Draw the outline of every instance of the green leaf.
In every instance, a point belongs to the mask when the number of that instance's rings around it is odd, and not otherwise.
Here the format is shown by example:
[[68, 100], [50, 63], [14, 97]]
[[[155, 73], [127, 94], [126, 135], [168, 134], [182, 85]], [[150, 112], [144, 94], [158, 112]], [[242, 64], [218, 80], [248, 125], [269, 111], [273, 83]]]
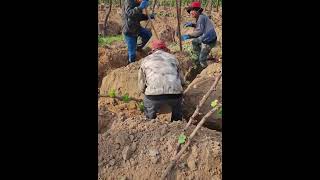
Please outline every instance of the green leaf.
[[178, 143], [180, 144], [184, 144], [186, 139], [186, 136], [183, 134], [181, 134], [178, 139]]
[[116, 96], [114, 88], [112, 91], [111, 89], [108, 93], [109, 97], [115, 98], [114, 97]]
[[144, 104], [145, 103], [141, 102], [139, 104], [139, 109], [140, 111], [144, 111]]
[[122, 98], [125, 103], [128, 103], [130, 100], [130, 98], [127, 92]]
[[218, 100], [215, 100], [211, 102], [211, 106], [214, 108], [217, 106]]

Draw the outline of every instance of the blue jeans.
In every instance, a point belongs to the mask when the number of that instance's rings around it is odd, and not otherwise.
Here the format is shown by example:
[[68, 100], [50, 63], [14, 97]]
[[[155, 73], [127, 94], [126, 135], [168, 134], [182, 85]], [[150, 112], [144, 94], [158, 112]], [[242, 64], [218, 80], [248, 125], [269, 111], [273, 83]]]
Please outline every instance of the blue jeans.
[[[138, 37], [137, 36], [133, 36], [125, 35], [125, 40], [128, 47], [128, 53], [129, 63], [134, 62], [136, 58], [137, 40]], [[137, 47], [142, 49], [146, 44], [148, 42], [152, 35], [151, 31], [148, 30], [144, 28], [141, 28], [138, 35], [139, 36], [142, 38], [142, 44], [141, 44]]]

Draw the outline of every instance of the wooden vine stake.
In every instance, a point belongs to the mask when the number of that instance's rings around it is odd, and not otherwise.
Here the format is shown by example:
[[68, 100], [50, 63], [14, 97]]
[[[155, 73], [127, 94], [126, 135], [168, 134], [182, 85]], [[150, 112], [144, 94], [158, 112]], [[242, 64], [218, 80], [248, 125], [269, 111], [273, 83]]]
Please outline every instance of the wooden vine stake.
[[108, 35], [107, 34], [107, 24], [108, 18], [111, 12], [112, 4], [112, 0], [109, 0], [109, 10], [105, 18], [104, 23], [104, 36]]
[[[156, 7], [157, 0], [155, 0], [153, 5], [152, 12], [153, 13], [154, 13], [155, 5]], [[151, 18], [149, 18], [145, 26], [146, 29], [148, 25], [151, 20], [149, 19]]]
[[[159, 37], [153, 24], [151, 20], [150, 21], [150, 17], [149, 19], [151, 24], [151, 26], [155, 34], [157, 39], [159, 40]], [[148, 11], [146, 7], [145, 11], [147, 16], [148, 16]]]
[[200, 128], [213, 113], [221, 107], [221, 103], [214, 108], [209, 111], [201, 120], [191, 134], [189, 138], [186, 143], [178, 154], [172, 159], [167, 167], [161, 177], [161, 180], [165, 180], [165, 179], [170, 172], [173, 167], [174, 167], [176, 163], [182, 155], [186, 150], [190, 144], [192, 140], [196, 133]]
[[[183, 130], [183, 133], [181, 134], [185, 134], [184, 133], [193, 121], [196, 116], [198, 115], [201, 108], [211, 93], [215, 90], [218, 83], [222, 76], [222, 70], [218, 75], [213, 84], [208, 91], [203, 97], [199, 103], [199, 105], [197, 105], [197, 107], [193, 114], [190, 118], [187, 124]], [[181, 146], [182, 145], [178, 143], [176, 146], [174, 154], [175, 156], [180, 150]], [[187, 90], [187, 88], [185, 92], [184, 90], [184, 95]]]
[[203, 105], [211, 93], [215, 90], [218, 83], [222, 76], [222, 70], [218, 75], [214, 82], [208, 91], [203, 97], [200, 102], [193, 114], [190, 118], [185, 128], [184, 129], [185, 132], [186, 130], [190, 125], [194, 119], [199, 113], [200, 109]]
[[[181, 0], [177, 0], [176, 0], [176, 4], [177, 18], [177, 26], [179, 39], [180, 51], [182, 51], [182, 45], [181, 36], [180, 23], [181, 7]], [[179, 1], [179, 5], [178, 6], [178, 1]], [[180, 8], [179, 6], [180, 4]]]

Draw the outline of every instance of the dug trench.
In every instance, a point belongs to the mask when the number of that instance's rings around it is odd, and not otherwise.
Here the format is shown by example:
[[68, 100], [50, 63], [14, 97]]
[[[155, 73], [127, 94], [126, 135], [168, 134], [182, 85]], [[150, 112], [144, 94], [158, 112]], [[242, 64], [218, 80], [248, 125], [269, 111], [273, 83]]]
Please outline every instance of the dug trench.
[[[107, 110], [117, 116], [121, 113], [127, 117], [131, 117], [144, 114], [139, 109], [139, 103], [142, 102], [143, 96], [139, 91], [137, 86], [138, 76], [138, 71], [141, 61], [139, 60], [148, 54], [148, 51], [140, 52], [138, 54], [138, 61], [127, 65], [127, 52], [126, 48], [121, 48], [117, 47], [111, 48], [109, 47], [99, 48], [99, 65], [101, 64], [98, 71], [98, 75], [100, 95], [105, 96], [112, 90], [116, 91], [117, 96], [121, 97], [127, 94], [133, 99], [127, 103], [124, 102], [119, 99], [104, 97], [99, 98], [99, 104], [100, 114]], [[209, 62], [209, 66], [199, 74], [190, 78], [192, 82], [187, 82], [188, 84], [184, 86], [183, 111], [183, 117], [186, 122], [190, 118], [201, 99], [209, 89], [211, 84], [213, 83], [217, 73], [221, 71], [221, 63]], [[200, 110], [200, 114], [194, 119], [198, 122], [211, 108], [210, 103], [213, 99], [222, 99], [222, 80], [219, 81], [216, 91], [210, 95], [204, 105]], [[180, 63], [183, 72], [185, 75], [192, 66], [191, 60], [189, 58], [187, 53], [181, 52], [174, 52], [175, 55]], [[209, 118], [207, 123], [203, 125], [209, 129], [220, 130], [222, 129], [222, 121], [216, 113]], [[169, 118], [171, 115], [169, 107], [162, 107], [159, 113], [163, 114]], [[111, 118], [107, 118], [102, 115], [100, 115], [101, 121], [104, 119], [113, 119]], [[110, 126], [113, 123], [102, 123]]]

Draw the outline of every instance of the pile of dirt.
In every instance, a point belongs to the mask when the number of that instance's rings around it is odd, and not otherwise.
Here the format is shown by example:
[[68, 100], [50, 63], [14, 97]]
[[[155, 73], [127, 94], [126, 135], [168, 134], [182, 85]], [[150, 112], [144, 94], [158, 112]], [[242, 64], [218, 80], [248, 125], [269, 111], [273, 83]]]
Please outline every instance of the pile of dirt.
[[122, 32], [122, 26], [119, 22], [113, 21], [108, 21], [107, 24], [107, 35], [120, 35]]
[[[189, 119], [195, 110], [197, 106], [202, 98], [208, 91], [214, 82], [216, 75], [220, 72], [221, 68], [221, 63], [215, 63], [208, 65], [208, 67], [201, 72], [191, 83], [185, 91], [184, 99], [183, 104], [183, 112], [184, 118]], [[212, 108], [210, 105], [212, 101], [216, 99], [218, 100], [222, 100], [222, 77], [217, 86], [216, 91], [210, 94], [210, 95], [200, 110], [201, 115], [196, 116], [196, 121], [200, 121], [203, 116]], [[222, 128], [222, 120], [218, 114], [219, 113], [215, 113], [209, 117], [205, 125], [208, 127], [219, 130], [223, 129]]]
[[[128, 63], [128, 56], [127, 49], [122, 47], [121, 49], [120, 45], [118, 46], [108, 46], [101, 48], [98, 49], [98, 87], [100, 87], [102, 79], [112, 70], [118, 68], [126, 66]], [[137, 52], [137, 59], [141, 59], [147, 55], [147, 52]]]
[[[99, 179], [103, 180], [118, 179], [118, 178], [131, 180], [138, 179], [144, 180], [151, 179], [159, 179], [165, 169], [168, 165], [176, 147], [178, 137], [186, 123], [180, 121], [178, 122], [168, 123], [169, 119], [160, 117], [152, 121], [148, 121], [141, 116], [125, 119], [116, 119], [110, 129], [103, 134], [99, 134], [98, 140], [99, 146], [98, 152], [99, 168]], [[219, 132], [205, 128], [201, 128], [195, 137], [189, 148], [180, 159], [172, 171], [168, 179], [221, 179], [222, 165], [221, 143], [222, 134]], [[185, 134], [190, 135], [195, 126], [191, 126]]]
[[[107, 25], [107, 34], [105, 35], [118, 35], [122, 33], [122, 28], [121, 13], [120, 14], [121, 10], [120, 8], [113, 8], [112, 7], [111, 12], [108, 18]], [[108, 8], [106, 9], [107, 8], [103, 5], [99, 5], [98, 10], [99, 8], [98, 15], [98, 28], [99, 34], [102, 34], [104, 27], [104, 22], [107, 14], [109, 10]]]
[[[102, 97], [100, 97], [98, 101], [98, 108], [103, 112], [99, 114], [105, 116], [106, 112], [106, 108], [108, 110], [109, 114], [112, 113], [112, 115], [117, 116], [117, 118], [125, 119], [128, 117], [132, 117], [136, 116], [141, 115], [143, 114], [140, 109], [139, 107], [139, 103], [141, 103], [134, 100], [130, 100], [130, 101], [126, 103], [116, 98]], [[110, 119], [112, 122], [112, 118], [109, 118], [109, 121], [106, 117], [106, 119], [109, 123]]]
[[175, 37], [175, 32], [174, 28], [168, 25], [167, 26], [166, 24], [164, 29], [160, 31], [159, 36], [160, 39], [164, 41], [168, 44], [171, 43], [176, 42]]
[[136, 61], [138, 62], [131, 63], [127, 66], [118, 68], [111, 71], [103, 78], [102, 83], [100, 89], [100, 93], [103, 94], [108, 94], [109, 91], [114, 89], [117, 95], [122, 96], [128, 93], [129, 96], [134, 98], [141, 99], [142, 99], [143, 95], [139, 92], [138, 87], [138, 70], [140, 66], [141, 61]]
[[109, 130], [113, 122], [116, 117], [115, 113], [113, 113], [107, 110], [108, 109], [104, 107], [106, 106], [101, 106], [100, 105], [101, 109], [99, 109], [98, 120], [98, 133], [102, 133], [106, 131], [108, 128]]
[[[138, 87], [138, 71], [140, 66], [141, 60], [138, 61], [130, 64], [124, 67], [122, 67], [112, 70], [102, 79], [102, 83], [100, 88], [100, 92], [103, 94], [108, 94], [109, 91], [113, 89], [121, 96], [122, 96], [127, 93], [131, 97], [138, 99], [142, 99], [143, 95], [139, 92]], [[192, 65], [192, 63], [189, 59], [187, 53], [182, 52], [178, 52], [174, 54], [177, 58], [180, 63], [180, 66], [184, 74], [185, 74]], [[119, 54], [117, 55], [121, 56], [123, 55]], [[118, 61], [115, 62], [119, 63]]]

